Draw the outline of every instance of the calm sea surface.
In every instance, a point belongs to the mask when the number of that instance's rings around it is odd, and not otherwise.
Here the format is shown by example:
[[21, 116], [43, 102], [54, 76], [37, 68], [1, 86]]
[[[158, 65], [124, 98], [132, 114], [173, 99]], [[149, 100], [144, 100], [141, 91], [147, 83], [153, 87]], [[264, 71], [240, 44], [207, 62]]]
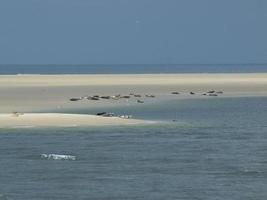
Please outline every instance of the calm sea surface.
[[242, 64], [232, 65], [170, 65], [165, 64], [159, 65], [129, 65], [124, 65], [0, 65], [0, 75], [3, 74], [87, 74], [122, 74], [157, 73], [204, 73], [202, 72], [211, 73], [236, 73], [267, 72], [267, 64], [261, 64], [263, 65], [255, 64], [248, 64], [240, 65]]
[[[80, 128], [60, 128], [0, 129], [0, 199], [21, 200], [45, 200], [49, 199], [54, 200], [89, 200], [133, 200], [223, 200], [227, 199], [242, 200], [267, 200], [267, 189], [267, 98], [232, 98], [172, 101], [159, 104], [145, 105], [128, 108], [115, 108], [107, 110], [119, 113], [129, 113], [139, 118], [159, 120], [166, 122], [155, 125], [144, 126], [93, 128], [86, 127]], [[40, 155], [52, 153], [73, 155], [78, 158], [74, 161], [68, 160], [64, 161], [43, 159]], [[75, 110], [81, 113], [95, 113], [96, 110]]]

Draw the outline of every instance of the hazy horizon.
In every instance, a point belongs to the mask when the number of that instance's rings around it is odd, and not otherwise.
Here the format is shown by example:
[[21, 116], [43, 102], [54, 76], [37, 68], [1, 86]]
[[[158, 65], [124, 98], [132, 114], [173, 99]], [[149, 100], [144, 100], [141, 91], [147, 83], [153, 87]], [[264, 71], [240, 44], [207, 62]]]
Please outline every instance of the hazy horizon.
[[1, 25], [0, 36], [0, 63], [5, 64], [77, 64], [99, 64], [122, 64], [126, 63], [133, 64], [137, 63], [148, 64], [152, 63], [161, 64], [190, 63], [194, 64], [203, 63], [214, 63], [218, 64], [229, 63], [235, 64], [258, 63], [267, 63], [267, 29], [266, 25], [267, 17], [267, 1], [257, 0], [253, 1], [247, 0], [227, 0], [223, 1], [215, 0], [189, 0], [138, 0], [134, 1], [112, 0], [93, 0], [89, 1], [55, 0], [38, 1], [34, 0], [1, 0], [0, 5], [0, 21]]
[[36, 66], [47, 65], [63, 66], [76, 65], [83, 66], [102, 65], [119, 65], [117, 66], [126, 65], [178, 65], [176, 66], [181, 65], [179, 66], [186, 65], [193, 65], [197, 66], [207, 65], [211, 66], [222, 65], [232, 65], [230, 66], [237, 65], [267, 65], [267, 63], [83, 63], [85, 64], [75, 63], [71, 64], [65, 63], [60, 64], [52, 63], [43, 64], [41, 63], [21, 63], [17, 64], [11, 63], [0, 63], [0, 66], [6, 65], [11, 66], [11, 65], [16, 66], [22, 65], [24, 66], [28, 65], [29, 66], [33, 66], [38, 65]]
[[267, 73], [267, 64], [202, 64], [86, 64], [42, 64], [40, 65], [36, 64], [26, 65], [28, 64], [8, 65], [0, 65], [0, 75], [7, 74], [5, 75], [12, 74], [145, 74], [178, 73]]

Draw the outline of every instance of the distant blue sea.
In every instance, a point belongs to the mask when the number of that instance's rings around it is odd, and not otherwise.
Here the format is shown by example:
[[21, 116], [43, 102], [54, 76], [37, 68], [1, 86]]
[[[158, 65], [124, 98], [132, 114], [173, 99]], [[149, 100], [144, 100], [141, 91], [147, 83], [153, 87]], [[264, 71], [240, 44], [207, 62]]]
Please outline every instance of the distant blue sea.
[[119, 65], [0, 65], [0, 74], [131, 74], [154, 73], [242, 73], [263, 72], [267, 72], [267, 64], [257, 65], [259, 64], [229, 65], [171, 65], [165, 64], [151, 65], [131, 65], [127, 64], [123, 65]]
[[[173, 100], [168, 102], [146, 105], [138, 105], [131, 107], [110, 108], [105, 110], [117, 113], [128, 113], [138, 118], [160, 120], [166, 122], [147, 126], [109, 127], [51, 128], [0, 129], [0, 200], [7, 200], [75, 200], [173, 200], [266, 200], [267, 196], [267, 121], [267, 98], [259, 97], [252, 98], [222, 98], [191, 100]], [[51, 153], [73, 155], [78, 159], [74, 160], [49, 160], [42, 158], [40, 154], [49, 154]], [[65, 112], [86, 113], [95, 113], [96, 109], [88, 109], [67, 111]]]

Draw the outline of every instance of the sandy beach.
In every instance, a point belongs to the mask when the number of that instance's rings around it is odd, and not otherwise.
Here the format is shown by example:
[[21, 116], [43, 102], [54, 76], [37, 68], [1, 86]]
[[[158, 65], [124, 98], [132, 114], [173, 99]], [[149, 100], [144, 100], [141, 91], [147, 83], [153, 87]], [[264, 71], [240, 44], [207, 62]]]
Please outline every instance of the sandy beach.
[[[137, 105], [139, 100], [143, 104], [147, 104], [160, 101], [164, 101], [172, 99], [197, 98], [245, 97], [248, 96], [267, 96], [267, 73], [241, 73], [239, 74], [153, 74], [119, 75], [4, 75], [0, 76], [0, 114], [0, 127], [7, 126], [12, 124], [23, 125], [49, 125], [56, 126], [55, 119], [60, 116], [60, 120], [67, 121], [60, 125], [68, 124], [68, 121], [74, 120], [71, 125], [89, 125], [132, 124], [140, 121], [111, 118], [106, 118], [94, 116], [60, 115], [43, 114], [41, 115], [28, 114], [18, 118], [10, 117], [10, 113], [14, 112], [31, 113], [57, 113], [64, 112], [65, 109], [86, 108], [103, 108], [113, 106], [126, 106]], [[96, 101], [85, 99], [75, 102], [70, 101], [71, 98], [79, 98], [97, 95], [106, 95], [113, 96], [118, 94], [122, 96], [131, 94], [131, 93], [140, 95], [140, 97], [122, 98], [116, 100], [108, 99], [100, 99]], [[215, 97], [207, 95], [207, 92], [212, 90], [222, 92]], [[145, 95], [154, 95], [153, 99]], [[180, 94], [172, 94], [177, 91]]]

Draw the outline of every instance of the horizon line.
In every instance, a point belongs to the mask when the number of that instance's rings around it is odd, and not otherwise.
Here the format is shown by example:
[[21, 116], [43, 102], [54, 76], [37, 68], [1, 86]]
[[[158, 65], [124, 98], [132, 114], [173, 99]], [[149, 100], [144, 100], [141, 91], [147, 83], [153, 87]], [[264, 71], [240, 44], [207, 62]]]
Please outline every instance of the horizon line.
[[37, 64], [39, 63], [29, 64], [25, 63], [19, 64], [11, 64], [13, 63], [1, 64], [0, 62], [0, 66], [5, 65], [11, 65], [22, 66], [27, 65], [31, 66], [35, 65], [44, 66], [50, 65], [67, 66], [73, 66], [78, 65], [82, 66], [95, 65], [267, 65], [267, 63], [182, 63], [178, 64], [162, 63], [157, 64], [155, 63], [135, 63], [127, 63], [119, 64], [115, 63], [107, 64], [100, 63], [90, 64], [55, 64], [51, 63], [47, 64]]

